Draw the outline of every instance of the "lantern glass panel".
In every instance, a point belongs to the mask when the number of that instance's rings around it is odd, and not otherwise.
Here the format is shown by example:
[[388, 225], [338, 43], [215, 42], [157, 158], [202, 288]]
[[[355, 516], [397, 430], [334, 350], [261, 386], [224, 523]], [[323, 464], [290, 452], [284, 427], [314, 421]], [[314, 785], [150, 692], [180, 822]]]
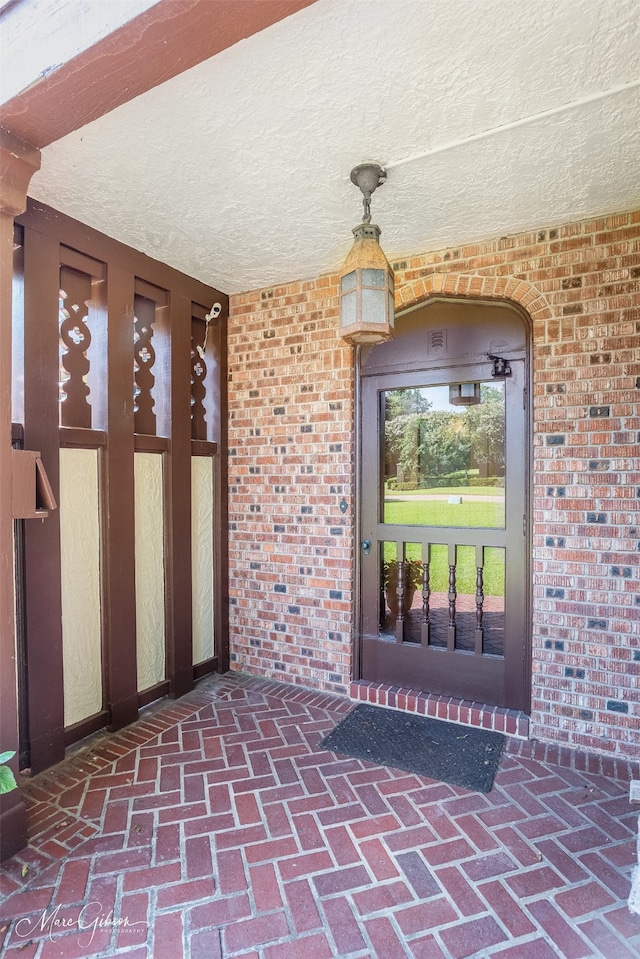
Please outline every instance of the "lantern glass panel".
[[387, 295], [385, 289], [374, 289], [362, 288], [362, 318], [364, 322], [385, 324], [387, 321], [386, 309]]
[[341, 292], [343, 294], [355, 289], [356, 285], [356, 272], [352, 271], [346, 275], [341, 278]]
[[362, 282], [363, 286], [385, 286], [385, 271], [377, 269], [367, 268], [362, 269]]
[[341, 323], [343, 327], [356, 323], [357, 294], [355, 290], [342, 296], [341, 301]]

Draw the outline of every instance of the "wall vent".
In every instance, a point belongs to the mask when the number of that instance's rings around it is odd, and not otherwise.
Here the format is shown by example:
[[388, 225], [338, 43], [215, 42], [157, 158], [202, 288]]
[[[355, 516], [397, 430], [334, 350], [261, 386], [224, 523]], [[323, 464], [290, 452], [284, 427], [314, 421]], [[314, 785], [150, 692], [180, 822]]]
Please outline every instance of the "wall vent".
[[444, 328], [437, 330], [430, 330], [428, 333], [428, 353], [431, 355], [440, 355], [446, 353], [447, 349], [447, 332]]

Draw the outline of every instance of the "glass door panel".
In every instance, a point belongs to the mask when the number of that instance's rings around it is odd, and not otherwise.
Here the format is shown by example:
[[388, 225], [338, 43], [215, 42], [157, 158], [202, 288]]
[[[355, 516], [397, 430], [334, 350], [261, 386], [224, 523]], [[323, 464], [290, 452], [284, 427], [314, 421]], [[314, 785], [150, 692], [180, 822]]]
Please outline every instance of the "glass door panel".
[[383, 432], [383, 523], [436, 527], [505, 528], [505, 382], [489, 381], [388, 390], [381, 393]]

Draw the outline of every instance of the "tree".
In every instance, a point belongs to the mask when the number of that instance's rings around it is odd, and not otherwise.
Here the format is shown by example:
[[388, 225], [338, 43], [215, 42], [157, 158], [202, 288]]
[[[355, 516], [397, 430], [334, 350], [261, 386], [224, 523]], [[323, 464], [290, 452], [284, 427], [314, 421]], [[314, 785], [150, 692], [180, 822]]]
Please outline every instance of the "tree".
[[470, 440], [465, 427], [465, 417], [451, 412], [439, 410], [430, 412], [422, 418], [420, 426], [419, 457], [421, 477], [440, 476], [467, 469], [469, 461]]
[[440, 477], [477, 468], [483, 476], [504, 475], [504, 392], [502, 387], [482, 383], [480, 404], [456, 410], [433, 409], [424, 389], [404, 389], [388, 391], [384, 395], [385, 441], [385, 476], [390, 477], [397, 476], [400, 481], [418, 486], [428, 483], [428, 477]]
[[504, 389], [485, 384], [481, 384], [481, 404], [467, 408], [465, 419], [466, 427], [468, 432], [471, 464], [480, 469], [481, 475], [498, 476], [504, 475], [505, 459], [504, 432]]
[[397, 475], [402, 481], [414, 482], [417, 484], [418, 478], [420, 425], [422, 418], [431, 409], [431, 404], [420, 389], [399, 389], [384, 393], [385, 445], [385, 477]]

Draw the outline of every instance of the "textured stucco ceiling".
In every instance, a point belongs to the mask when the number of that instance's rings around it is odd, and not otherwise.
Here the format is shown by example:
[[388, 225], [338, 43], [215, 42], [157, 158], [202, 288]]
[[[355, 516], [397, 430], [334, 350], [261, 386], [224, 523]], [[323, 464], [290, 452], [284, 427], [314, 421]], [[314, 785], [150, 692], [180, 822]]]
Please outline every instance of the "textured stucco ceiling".
[[321, 0], [156, 88], [43, 150], [42, 170], [33, 178], [30, 195], [227, 293], [318, 275], [338, 268], [352, 241], [350, 230], [361, 217], [361, 196], [348, 178], [352, 167], [366, 158], [390, 165], [387, 182], [372, 197], [373, 219], [383, 228], [382, 243], [389, 259], [528, 229], [536, 229], [637, 205], [640, 199], [640, 86], [395, 167], [393, 163], [640, 79], [640, 3], [636, 0]]

